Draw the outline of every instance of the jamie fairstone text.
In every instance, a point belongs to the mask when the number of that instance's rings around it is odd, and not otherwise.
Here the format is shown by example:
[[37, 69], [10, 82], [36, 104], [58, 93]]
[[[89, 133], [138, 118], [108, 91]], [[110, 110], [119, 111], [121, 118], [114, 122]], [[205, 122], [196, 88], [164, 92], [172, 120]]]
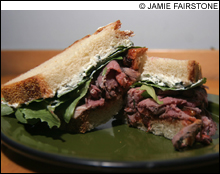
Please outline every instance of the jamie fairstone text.
[[188, 10], [192, 9], [197, 10], [218, 10], [219, 8], [219, 3], [208, 3], [204, 2], [200, 3], [201, 2], [196, 3], [192, 2], [194, 3], [148, 3], [150, 4], [141, 3], [139, 4], [139, 8], [142, 9], [159, 9], [163, 9], [180, 10]]

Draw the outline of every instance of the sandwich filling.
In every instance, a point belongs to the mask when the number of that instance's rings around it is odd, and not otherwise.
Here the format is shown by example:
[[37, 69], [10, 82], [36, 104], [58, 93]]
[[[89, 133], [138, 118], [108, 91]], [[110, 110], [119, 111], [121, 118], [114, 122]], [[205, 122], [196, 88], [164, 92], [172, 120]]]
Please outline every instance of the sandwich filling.
[[47, 122], [48, 126], [51, 128], [55, 126], [59, 128], [63, 121], [68, 124], [71, 119], [76, 119], [80, 116], [85, 112], [104, 106], [104, 104], [110, 100], [114, 99], [118, 94], [123, 95], [128, 89], [130, 85], [137, 81], [140, 75], [139, 70], [139, 57], [138, 53], [142, 54], [146, 52], [147, 48], [128, 47], [119, 46], [116, 51], [110, 54], [107, 58], [100, 61], [95, 65], [86, 70], [84, 75], [81, 81], [75, 86], [68, 86], [65, 90], [61, 92], [57, 92], [56, 96], [52, 98], [41, 99], [34, 100], [30, 102], [22, 104], [20, 107], [15, 108], [11, 107], [2, 99], [1, 110], [1, 116], [9, 115], [14, 113], [16, 117], [21, 123], [30, 124], [35, 124], [39, 122]]
[[[172, 139], [173, 146], [178, 150], [190, 146], [195, 142], [200, 142], [204, 144], [210, 144], [212, 141], [211, 135], [212, 137], [215, 133], [217, 128], [215, 122], [212, 120], [211, 115], [206, 109], [208, 105], [207, 94], [204, 86], [199, 83], [195, 85], [184, 90], [172, 90], [172, 88], [166, 87], [160, 87], [154, 84], [145, 82], [145, 83], [137, 82], [133, 86], [128, 92], [125, 110], [126, 120], [129, 126], [136, 127], [142, 130], [146, 131], [151, 132], [156, 135], [161, 135], [169, 139]], [[205, 77], [202, 81], [205, 83]]]

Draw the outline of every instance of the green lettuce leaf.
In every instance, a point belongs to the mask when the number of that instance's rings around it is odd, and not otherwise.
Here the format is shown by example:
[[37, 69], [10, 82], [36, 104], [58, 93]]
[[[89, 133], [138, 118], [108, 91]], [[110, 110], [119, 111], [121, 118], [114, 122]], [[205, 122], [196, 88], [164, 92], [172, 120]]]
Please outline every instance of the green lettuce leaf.
[[[24, 105], [16, 110], [16, 115], [17, 113], [16, 118], [23, 123], [28, 123], [28, 124], [32, 123], [33, 124], [38, 122], [39, 121], [43, 122], [47, 122], [49, 127], [52, 128], [53, 126], [60, 127], [61, 122], [57, 115], [52, 112], [51, 111], [47, 109], [47, 102], [43, 101], [41, 102], [33, 102], [28, 105]], [[22, 120], [22, 116], [21, 113], [23, 114], [23, 118], [27, 120]]]
[[21, 107], [17, 108], [16, 109], [9, 106], [7, 104], [1, 103], [1, 116], [4, 116], [9, 115], [14, 113], [15, 116], [18, 121], [25, 124], [35, 124], [40, 121], [43, 122], [47, 122], [50, 128], [54, 127], [52, 126], [60, 127], [60, 120], [57, 115], [51, 112], [47, 109], [47, 106], [45, 101], [36, 100], [36, 102], [32, 102], [27, 105], [22, 105]]
[[40, 119], [42, 123], [43, 122], [47, 122], [49, 127], [52, 128], [53, 126], [60, 127], [60, 119], [56, 116], [48, 111], [47, 109], [43, 109], [33, 110], [28, 108], [24, 108], [23, 110], [22, 108], [22, 112], [24, 115], [25, 119], [29, 120], [30, 118], [31, 120]]
[[69, 122], [74, 113], [75, 109], [77, 105], [80, 100], [81, 99], [85, 96], [89, 88], [89, 87], [91, 80], [92, 79], [88, 80], [83, 88], [80, 89], [76, 91], [78, 96], [69, 106], [66, 110], [64, 115], [64, 119], [66, 123], [70, 123]]
[[15, 112], [14, 109], [7, 105], [8, 104], [1, 103], [1, 116], [8, 115], [9, 115]]
[[22, 109], [20, 109], [18, 108], [15, 113], [15, 116], [19, 122], [26, 124], [28, 123], [27, 119], [25, 119], [23, 112], [22, 114]]
[[146, 98], [152, 97], [158, 104], [163, 104], [163, 101], [160, 101], [157, 96], [153, 87], [144, 85], [143, 84], [140, 88], [140, 90], [145, 90], [142, 94], [143, 97]]

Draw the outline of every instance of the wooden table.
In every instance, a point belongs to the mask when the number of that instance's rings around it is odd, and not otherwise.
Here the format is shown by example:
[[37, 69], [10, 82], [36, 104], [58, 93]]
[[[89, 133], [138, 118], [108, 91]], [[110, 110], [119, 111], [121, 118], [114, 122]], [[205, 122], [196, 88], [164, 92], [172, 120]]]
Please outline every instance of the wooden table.
[[[211, 94], [219, 95], [219, 51], [217, 50], [149, 50], [148, 56], [168, 57], [179, 59], [194, 59], [200, 62], [202, 66], [203, 70], [203, 76], [207, 77], [207, 81], [206, 85], [210, 88], [206, 91]], [[26, 71], [31, 68], [32, 68], [44, 61], [60, 52], [60, 50], [30, 50], [28, 51], [1, 51], [1, 84], [3, 84], [9, 80], [15, 77], [19, 74]], [[1, 173], [38, 173], [54, 172], [63, 173], [68, 172], [75, 173], [84, 172], [82, 171], [77, 171], [73, 169], [56, 166], [31, 159], [26, 157], [19, 154], [7, 147], [1, 144]], [[219, 172], [219, 165], [213, 165], [206, 168], [199, 168], [206, 172]], [[190, 170], [186, 170], [186, 172], [191, 172], [199, 170], [197, 169]]]

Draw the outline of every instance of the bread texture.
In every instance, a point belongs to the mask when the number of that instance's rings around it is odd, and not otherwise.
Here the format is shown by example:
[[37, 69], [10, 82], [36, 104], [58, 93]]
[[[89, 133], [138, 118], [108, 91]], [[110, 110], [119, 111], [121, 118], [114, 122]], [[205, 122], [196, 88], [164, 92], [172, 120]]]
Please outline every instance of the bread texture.
[[142, 124], [138, 125], [137, 128], [144, 131], [148, 131], [154, 134], [154, 135], [158, 135], [163, 136], [168, 139], [172, 140], [175, 135], [183, 128], [193, 123], [190, 122], [185, 120], [180, 120], [160, 119], [155, 119], [153, 120], [149, 120], [149, 127], [147, 128]]
[[6, 101], [7, 102], [12, 105], [17, 106], [20, 104], [36, 99], [41, 98], [45, 98], [54, 97], [56, 93], [62, 92], [68, 86], [74, 87], [81, 81], [85, 72], [88, 68], [97, 64], [98, 59], [103, 59], [114, 51], [119, 45], [128, 46], [132, 45], [132, 43], [129, 39], [129, 37], [133, 36], [133, 31], [120, 31], [121, 24], [120, 20], [102, 27], [98, 28], [96, 32], [91, 35], [88, 35], [81, 39], [76, 41], [71, 45], [59, 54], [53, 57], [47, 61], [10, 81], [3, 85], [1, 89], [3, 95]]
[[202, 79], [202, 74], [201, 67], [198, 62], [197, 62], [193, 60], [177, 60], [168, 58], [148, 57], [144, 65], [144, 70], [141, 76], [141, 80], [149, 80], [153, 82], [155, 82], [159, 84], [163, 83], [171, 87], [175, 86], [176, 84], [180, 84], [184, 86], [187, 86], [196, 82], [201, 79]]
[[118, 95], [115, 99], [111, 100], [108, 102], [106, 102], [104, 106], [100, 107], [90, 110], [88, 110], [84, 112], [76, 118], [72, 117], [69, 123], [67, 123], [64, 121], [62, 121], [62, 123], [60, 127], [61, 130], [73, 133], [84, 133], [94, 129], [95, 128], [100, 125], [105, 123], [110, 120], [113, 116], [118, 114], [118, 113], [123, 107], [125, 101], [123, 95]]

